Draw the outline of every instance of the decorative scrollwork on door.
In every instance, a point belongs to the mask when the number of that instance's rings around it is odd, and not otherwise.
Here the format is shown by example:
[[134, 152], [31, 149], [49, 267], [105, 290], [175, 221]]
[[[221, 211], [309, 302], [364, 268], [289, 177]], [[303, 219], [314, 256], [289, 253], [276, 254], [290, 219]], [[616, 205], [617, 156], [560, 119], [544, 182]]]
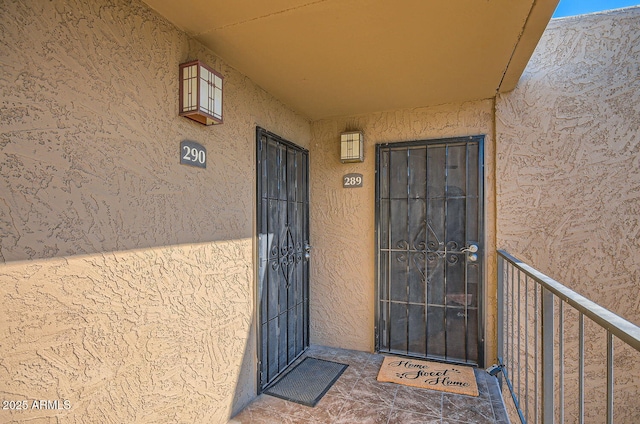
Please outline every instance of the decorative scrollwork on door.
[[292, 279], [296, 264], [300, 263], [302, 259], [302, 254], [301, 249], [296, 249], [296, 245], [301, 247], [301, 243], [295, 243], [290, 227], [287, 226], [284, 237], [282, 238], [282, 242], [280, 246], [280, 256], [279, 261], [281, 266], [281, 270], [286, 282], [286, 288], [288, 289], [291, 285]]

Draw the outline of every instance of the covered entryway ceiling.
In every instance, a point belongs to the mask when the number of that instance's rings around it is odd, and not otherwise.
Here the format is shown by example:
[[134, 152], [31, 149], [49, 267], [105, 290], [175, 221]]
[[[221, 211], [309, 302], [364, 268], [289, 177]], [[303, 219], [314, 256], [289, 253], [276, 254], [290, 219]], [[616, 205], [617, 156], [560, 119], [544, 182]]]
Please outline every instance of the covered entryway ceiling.
[[313, 119], [489, 98], [514, 88], [556, 7], [558, 0], [279, 0], [260, 1], [255, 0], [144, 0], [148, 5], [209, 48], [225, 61], [295, 110]]

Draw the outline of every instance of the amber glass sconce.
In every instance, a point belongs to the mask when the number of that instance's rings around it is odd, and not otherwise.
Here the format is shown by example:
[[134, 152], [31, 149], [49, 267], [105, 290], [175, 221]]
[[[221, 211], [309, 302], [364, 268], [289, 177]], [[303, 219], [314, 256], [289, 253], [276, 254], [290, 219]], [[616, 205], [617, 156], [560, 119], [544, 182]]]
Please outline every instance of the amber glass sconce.
[[180, 97], [180, 115], [191, 119], [205, 125], [219, 124], [223, 123], [222, 107], [223, 85], [223, 77], [218, 73], [197, 59], [196, 61], [180, 64], [180, 87], [179, 91]]

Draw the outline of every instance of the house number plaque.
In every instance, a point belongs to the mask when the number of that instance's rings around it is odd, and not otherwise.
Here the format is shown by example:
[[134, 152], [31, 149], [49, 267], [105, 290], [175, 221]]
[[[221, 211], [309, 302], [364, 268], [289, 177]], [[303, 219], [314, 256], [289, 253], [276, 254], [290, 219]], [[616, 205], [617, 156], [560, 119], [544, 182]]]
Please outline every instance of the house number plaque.
[[343, 188], [354, 188], [363, 187], [363, 175], [358, 173], [350, 173], [352, 174], [347, 174], [343, 176]]
[[180, 147], [180, 163], [183, 164], [202, 168], [206, 168], [206, 150], [203, 146], [198, 143], [191, 141], [186, 140], [181, 142]]

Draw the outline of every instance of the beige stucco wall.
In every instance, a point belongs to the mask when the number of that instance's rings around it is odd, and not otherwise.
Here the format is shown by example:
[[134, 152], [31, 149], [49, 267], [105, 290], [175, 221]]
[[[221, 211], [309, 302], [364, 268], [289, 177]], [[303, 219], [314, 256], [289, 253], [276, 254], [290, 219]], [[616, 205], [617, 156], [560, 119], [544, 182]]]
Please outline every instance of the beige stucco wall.
[[[516, 89], [512, 92], [498, 97], [496, 106], [498, 247], [505, 249], [557, 280], [636, 324], [640, 324], [640, 159], [640, 7], [627, 10], [555, 20], [550, 23]], [[637, 400], [640, 389], [639, 354], [631, 352], [616, 341], [616, 422], [637, 422], [640, 411]], [[589, 422], [604, 422], [604, 332], [587, 326], [587, 400], [590, 404], [586, 414]], [[567, 421], [575, 420], [577, 362], [576, 327], [568, 318], [565, 327], [567, 380], [573, 382], [567, 386]]]
[[[41, 420], [36, 422], [222, 422], [255, 396], [256, 364], [254, 320], [253, 246], [255, 198], [255, 125], [261, 126], [303, 146], [309, 146], [310, 124], [139, 2], [126, 0], [74, 1], [0, 1], [0, 331], [0, 400], [49, 400], [70, 400], [71, 410], [0, 411], [0, 422]], [[178, 64], [199, 57], [225, 76], [224, 124], [208, 128], [178, 116]], [[207, 169], [179, 165], [179, 142], [193, 140], [207, 147]]]
[[[552, 22], [516, 90], [497, 99], [489, 100], [322, 120], [311, 124], [137, 1], [1, 1], [0, 6], [0, 370], [0, 400], [69, 400], [71, 410], [34, 410], [12, 413], [0, 409], [0, 422], [25, 421], [149, 422], [154, 421], [223, 422], [255, 396], [256, 350], [254, 290], [255, 128], [257, 124], [311, 150], [311, 343], [370, 351], [374, 348], [375, 271], [374, 233], [375, 143], [485, 134], [486, 363], [495, 361], [495, 246], [502, 247], [634, 322], [640, 323], [639, 263], [640, 161], [640, 9]], [[207, 128], [177, 116], [177, 64], [196, 57], [204, 60], [225, 76], [225, 124]], [[347, 129], [362, 129], [367, 143], [364, 164], [342, 164], [339, 160], [339, 133]], [[207, 170], [179, 165], [179, 142], [192, 139], [208, 148]], [[342, 175], [352, 172], [364, 174], [364, 188], [342, 189]], [[629, 398], [640, 384], [636, 375], [622, 372]], [[623, 370], [635, 358], [624, 350], [616, 363]]]
[[542, 271], [601, 302], [619, 314], [640, 325], [640, 257], [637, 253], [640, 246], [640, 130], [640, 7], [626, 11], [555, 20], [550, 23], [516, 90], [497, 99], [498, 245], [529, 261]]
[[[374, 349], [375, 272], [375, 144], [481, 134], [485, 134], [485, 187], [487, 203], [485, 209], [487, 226], [486, 241], [487, 264], [486, 275], [495, 275], [494, 213], [493, 148], [493, 99], [459, 104], [450, 104], [434, 107], [402, 110], [316, 121], [312, 125], [312, 137], [310, 150], [311, 166], [311, 239], [313, 246], [311, 266], [311, 343], [369, 351]], [[349, 129], [363, 130], [365, 140], [365, 162], [345, 165], [340, 162], [339, 133]], [[495, 277], [486, 279], [488, 298], [487, 340], [494, 340]], [[363, 188], [347, 189], [342, 188], [342, 176], [348, 173], [363, 173], [364, 183]], [[493, 346], [489, 346], [488, 362], [494, 357]]]

